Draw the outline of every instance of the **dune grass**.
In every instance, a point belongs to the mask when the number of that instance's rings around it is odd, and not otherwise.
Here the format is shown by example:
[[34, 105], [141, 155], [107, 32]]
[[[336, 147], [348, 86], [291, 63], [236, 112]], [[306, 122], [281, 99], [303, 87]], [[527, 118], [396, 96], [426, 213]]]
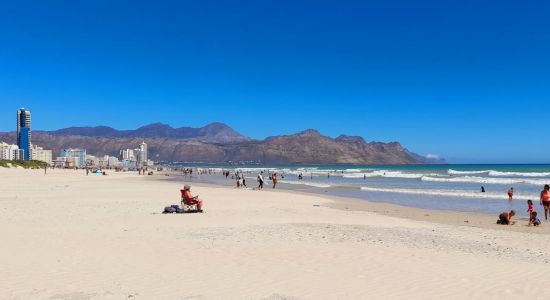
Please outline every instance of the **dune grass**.
[[30, 161], [16, 161], [4, 160], [0, 160], [0, 167], [8, 168], [13, 167], [21, 167], [27, 169], [39, 169], [43, 168], [46, 164], [45, 162], [32, 160]]

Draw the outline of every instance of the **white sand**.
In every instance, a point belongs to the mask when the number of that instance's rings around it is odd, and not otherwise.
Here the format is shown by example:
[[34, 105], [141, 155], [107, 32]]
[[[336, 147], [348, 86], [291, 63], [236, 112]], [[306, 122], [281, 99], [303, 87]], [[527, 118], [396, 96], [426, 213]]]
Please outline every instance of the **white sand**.
[[399, 218], [362, 211], [348, 211], [329, 208], [333, 200], [293, 193], [194, 186], [193, 192], [206, 200], [206, 214], [163, 215], [159, 213], [165, 205], [178, 203], [180, 183], [135, 174], [85, 175], [83, 171], [54, 170], [45, 175], [42, 170], [0, 169], [0, 299], [521, 299], [549, 299], [550, 235], [451, 225]]

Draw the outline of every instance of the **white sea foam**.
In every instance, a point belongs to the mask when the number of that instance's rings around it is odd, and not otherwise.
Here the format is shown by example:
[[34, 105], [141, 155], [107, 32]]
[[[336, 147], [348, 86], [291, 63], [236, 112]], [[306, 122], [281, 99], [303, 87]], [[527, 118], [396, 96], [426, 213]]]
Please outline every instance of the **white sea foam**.
[[379, 174], [369, 173], [355, 173], [351, 174], [345, 174], [341, 177], [346, 178], [356, 178], [373, 177], [377, 177], [381, 176]]
[[453, 175], [467, 175], [482, 174], [491, 172], [491, 170], [487, 170], [471, 171], [459, 171], [451, 169], [450, 168], [447, 172], [448, 174]]
[[[364, 173], [360, 173], [344, 174], [343, 177], [346, 178], [361, 178], [368, 177], [366, 178], [379, 177], [392, 178], [415, 179], [419, 179], [426, 175], [427, 174], [410, 173], [406, 173], [399, 171], [377, 170], [376, 171]], [[437, 176], [437, 174], [429, 174], [432, 175]]]
[[[473, 198], [490, 199], [507, 199], [507, 195], [504, 193], [493, 193], [488, 192], [484, 193], [471, 191], [459, 190], [444, 190], [422, 189], [411, 189], [387, 188], [361, 187], [361, 190], [373, 192], [382, 192], [395, 193], [417, 195], [449, 196], [452, 197]], [[525, 200], [532, 199], [534, 198], [524, 195], [517, 195], [517, 194], [513, 197], [518, 200]]]
[[512, 176], [521, 177], [546, 177], [550, 176], [550, 172], [507, 172], [493, 171], [489, 171], [488, 174], [489, 176], [500, 177], [514, 177]]
[[434, 182], [469, 183], [492, 184], [498, 184], [507, 185], [518, 184], [541, 185], [547, 184], [550, 180], [544, 179], [537, 179], [515, 178], [500, 178], [478, 177], [474, 176], [452, 177], [439, 177], [423, 176], [420, 180]]
[[364, 172], [364, 170], [360, 169], [345, 169], [344, 172], [347, 173], [357, 173]]
[[486, 174], [492, 177], [550, 177], [550, 172], [504, 172], [492, 170], [488, 170], [466, 171], [460, 171], [449, 169], [447, 173], [451, 175], [473, 175]]
[[291, 181], [281, 180], [280, 183], [290, 184], [299, 185], [303, 185], [322, 188], [327, 188], [331, 187], [331, 185], [318, 183], [314, 182], [304, 181]]

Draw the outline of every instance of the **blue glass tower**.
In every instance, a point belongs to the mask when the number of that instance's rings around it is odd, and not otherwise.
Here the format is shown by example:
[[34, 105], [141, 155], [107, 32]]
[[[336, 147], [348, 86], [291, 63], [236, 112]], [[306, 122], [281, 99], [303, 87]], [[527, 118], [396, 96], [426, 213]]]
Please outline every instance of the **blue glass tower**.
[[31, 159], [30, 148], [30, 139], [29, 141], [30, 135], [30, 128], [26, 127], [22, 127], [24, 128], [21, 128], [20, 136], [20, 140], [19, 149], [25, 150], [24, 151], [22, 159], [23, 160], [27, 161]]
[[30, 151], [31, 149], [31, 112], [22, 108], [17, 112], [17, 142], [19, 149], [24, 150], [23, 160], [31, 160], [31, 155]]

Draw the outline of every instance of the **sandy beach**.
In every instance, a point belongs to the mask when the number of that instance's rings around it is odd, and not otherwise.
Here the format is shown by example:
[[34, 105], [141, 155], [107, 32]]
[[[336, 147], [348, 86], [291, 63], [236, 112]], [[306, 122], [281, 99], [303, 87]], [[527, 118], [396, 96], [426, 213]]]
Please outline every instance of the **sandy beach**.
[[0, 234], [2, 242], [0, 249], [0, 299], [353, 299], [549, 299], [550, 286], [544, 281], [550, 269], [550, 226], [545, 224], [540, 228], [527, 227], [522, 219], [516, 226], [497, 226], [493, 216], [416, 209], [386, 204], [331, 198], [286, 191], [259, 191], [193, 184], [192, 192], [205, 200], [205, 214], [161, 214], [163, 207], [179, 203], [179, 190], [184, 184], [164, 175], [139, 176], [135, 173], [114, 173], [86, 176], [84, 171], [50, 170], [46, 176], [43, 170], [0, 169]]

